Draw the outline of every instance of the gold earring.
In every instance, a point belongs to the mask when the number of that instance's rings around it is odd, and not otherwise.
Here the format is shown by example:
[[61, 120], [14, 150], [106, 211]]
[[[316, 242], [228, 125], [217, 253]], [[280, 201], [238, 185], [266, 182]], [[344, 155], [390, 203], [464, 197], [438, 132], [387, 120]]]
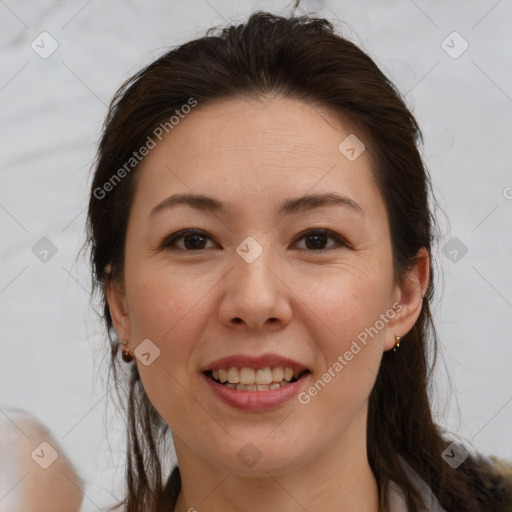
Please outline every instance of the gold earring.
[[399, 336], [395, 336], [395, 341], [396, 341], [395, 345], [393, 349], [394, 352], [396, 352], [400, 345], [401, 337]]
[[133, 361], [133, 357], [130, 355], [129, 348], [127, 348], [127, 341], [125, 340], [126, 341], [122, 341], [123, 348], [122, 351], [122, 357], [123, 361], [129, 363]]

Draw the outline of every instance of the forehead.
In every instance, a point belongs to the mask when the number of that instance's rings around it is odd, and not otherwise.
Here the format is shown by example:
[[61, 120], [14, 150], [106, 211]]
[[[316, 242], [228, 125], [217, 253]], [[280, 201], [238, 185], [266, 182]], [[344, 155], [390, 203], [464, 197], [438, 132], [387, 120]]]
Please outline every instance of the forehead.
[[[240, 97], [220, 100], [204, 105], [199, 105], [187, 116], [182, 120], [164, 140], [169, 148], [178, 149], [178, 145], [195, 150], [187, 156], [187, 160], [206, 152], [217, 154], [228, 152], [235, 154], [237, 149], [243, 149], [256, 159], [259, 154], [263, 159], [274, 156], [287, 156], [287, 160], [299, 159], [306, 154], [310, 160], [322, 154], [339, 157], [339, 143], [354, 131], [347, 115], [336, 116], [326, 107], [306, 103], [297, 99], [264, 97], [259, 99]], [[240, 153], [240, 159], [245, 157]]]
[[145, 158], [139, 171], [137, 201], [146, 199], [155, 204], [171, 191], [195, 193], [220, 193], [226, 200], [234, 202], [253, 198], [266, 199], [291, 195], [334, 190], [358, 196], [378, 193], [372, 175], [369, 151], [365, 150], [355, 159], [347, 158], [345, 141], [364, 141], [364, 135], [354, 130], [348, 118], [341, 118], [330, 113], [327, 107], [312, 105], [296, 99], [272, 98], [253, 99], [235, 98], [197, 106], [177, 124]]

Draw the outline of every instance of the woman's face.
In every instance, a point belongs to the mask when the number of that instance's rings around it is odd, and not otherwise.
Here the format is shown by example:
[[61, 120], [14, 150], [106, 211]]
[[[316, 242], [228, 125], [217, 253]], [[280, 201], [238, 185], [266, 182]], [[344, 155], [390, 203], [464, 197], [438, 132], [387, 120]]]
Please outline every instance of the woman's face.
[[[234, 99], [196, 107], [144, 158], [126, 233], [124, 283], [106, 288], [117, 332], [135, 354], [142, 381], [151, 402], [171, 428], [178, 454], [228, 471], [256, 474], [299, 466], [330, 457], [365, 450], [367, 402], [384, 351], [393, 348], [396, 334], [402, 336], [412, 327], [421, 307], [421, 291], [413, 269], [409, 283], [400, 288], [393, 277], [392, 252], [386, 207], [371, 174], [369, 149], [356, 144], [351, 126], [336, 120], [325, 111], [291, 99], [254, 100]], [[246, 369], [229, 371], [230, 380], [260, 381], [256, 390], [241, 390], [215, 382], [203, 372], [231, 368]], [[297, 383], [271, 388], [261, 383], [284, 378], [278, 367], [309, 370]], [[211, 199], [180, 201], [170, 199], [176, 195], [204, 196]], [[172, 239], [173, 233], [192, 228], [194, 232]], [[214, 362], [232, 356], [239, 360]]]

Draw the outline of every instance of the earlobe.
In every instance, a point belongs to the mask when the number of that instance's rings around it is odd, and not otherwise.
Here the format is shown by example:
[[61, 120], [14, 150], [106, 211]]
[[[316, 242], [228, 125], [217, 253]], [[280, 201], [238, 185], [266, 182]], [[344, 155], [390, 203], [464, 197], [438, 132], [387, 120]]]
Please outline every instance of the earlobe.
[[113, 323], [117, 335], [120, 340], [129, 340], [131, 333], [131, 322], [127, 306], [126, 296], [125, 292], [120, 285], [113, 280], [109, 279], [105, 281], [105, 293]]
[[402, 337], [402, 342], [405, 342], [404, 337], [413, 327], [417, 320], [421, 312], [430, 277], [430, 257], [426, 248], [422, 248], [418, 251], [416, 264], [407, 272], [402, 284], [398, 287], [397, 294], [397, 302], [401, 305], [392, 323], [388, 328], [388, 334], [385, 341], [385, 350], [391, 350], [396, 344], [396, 336]]

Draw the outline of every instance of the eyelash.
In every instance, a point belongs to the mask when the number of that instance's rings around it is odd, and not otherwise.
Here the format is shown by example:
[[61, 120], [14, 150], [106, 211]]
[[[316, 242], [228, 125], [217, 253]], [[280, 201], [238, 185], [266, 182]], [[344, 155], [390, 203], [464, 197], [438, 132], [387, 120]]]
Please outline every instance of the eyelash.
[[[296, 240], [295, 243], [305, 238], [315, 236], [322, 236], [333, 239], [336, 244], [326, 249], [300, 249], [310, 252], [323, 252], [328, 251], [336, 247], [345, 247], [352, 248], [351, 244], [340, 235], [331, 230], [318, 228], [307, 230], [301, 233]], [[204, 232], [197, 229], [188, 228], [179, 231], [165, 238], [159, 246], [159, 249], [176, 250], [181, 250], [187, 252], [200, 252], [208, 249], [189, 250], [185, 248], [177, 248], [175, 244], [178, 241], [182, 240], [188, 236], [198, 235], [211, 240], [211, 237]]]

